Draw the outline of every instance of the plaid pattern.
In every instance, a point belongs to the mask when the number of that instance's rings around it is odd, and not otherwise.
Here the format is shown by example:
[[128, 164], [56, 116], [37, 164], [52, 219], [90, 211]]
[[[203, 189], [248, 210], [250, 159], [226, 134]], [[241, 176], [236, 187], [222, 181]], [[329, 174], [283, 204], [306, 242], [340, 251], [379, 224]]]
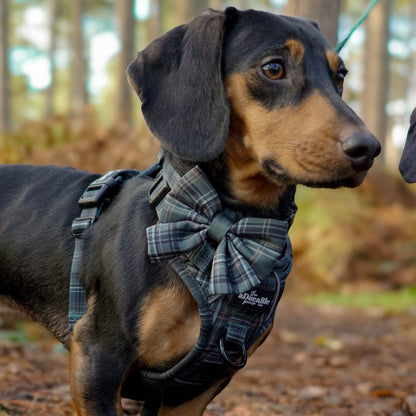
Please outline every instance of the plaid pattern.
[[[84, 242], [82, 234], [88, 228], [97, 220], [103, 207], [105, 197], [113, 190], [124, 181], [139, 174], [141, 172], [134, 170], [117, 170], [108, 172], [91, 183], [81, 196], [78, 202], [82, 209], [80, 216], [73, 221], [72, 226], [72, 233], [75, 238], [75, 244], [73, 257], [71, 267], [69, 295], [68, 328], [72, 331], [74, 325], [87, 312], [87, 297], [85, 289], [80, 280], [82, 254], [84, 250]], [[155, 169], [155, 165], [147, 171], [141, 173], [143, 176], [152, 173]]]
[[[224, 211], [218, 194], [200, 168], [196, 166], [178, 180], [176, 184], [158, 208], [159, 223], [147, 229], [148, 253], [151, 260], [159, 261], [190, 253], [189, 257], [196, 268], [205, 271], [207, 264], [212, 264], [209, 280], [209, 294], [223, 294], [242, 293], [260, 284], [263, 279], [270, 274], [281, 257], [286, 245], [286, 238], [289, 225], [287, 221], [281, 221], [270, 218], [262, 218], [246, 217], [235, 222], [235, 215], [229, 211]], [[202, 261], [191, 253], [207, 244], [214, 246], [215, 250], [203, 249], [204, 254]]]
[[69, 329], [72, 330], [76, 322], [86, 313], [87, 307], [87, 298], [84, 287], [80, 281], [81, 261], [84, 245], [84, 241], [82, 238], [82, 233], [91, 226], [100, 213], [100, 207], [90, 207], [82, 210], [81, 215], [72, 222], [72, 232], [75, 237], [75, 245], [71, 268], [69, 296], [69, 311], [68, 315], [69, 325]]
[[[231, 374], [229, 365], [225, 362], [219, 348], [221, 338], [233, 344], [227, 344], [227, 354], [234, 362], [239, 362], [242, 346], [248, 349], [260, 338], [273, 322], [277, 305], [282, 295], [285, 285], [286, 278], [291, 270], [292, 261], [290, 239], [286, 236], [286, 248], [282, 257], [269, 276], [253, 289], [257, 294], [264, 291], [270, 294], [270, 304], [264, 308], [257, 308], [248, 309], [241, 306], [236, 300], [240, 295], [210, 295], [208, 289], [209, 284], [206, 274], [195, 267], [186, 255], [182, 255], [168, 260], [173, 269], [178, 273], [192, 294], [198, 304], [201, 318], [201, 326], [199, 338], [195, 346], [189, 354], [176, 365], [164, 372], [142, 371], [143, 380], [147, 385], [163, 391], [163, 397], [174, 400], [179, 397], [185, 400], [193, 397], [201, 391], [211, 385], [213, 381], [226, 374]], [[249, 296], [252, 291], [246, 292]]]
[[69, 296], [70, 306], [68, 315], [69, 325], [69, 329], [72, 330], [74, 325], [85, 313], [87, 309], [87, 299], [86, 295], [85, 290], [79, 279], [80, 271], [80, 265], [81, 259], [83, 240], [81, 239], [77, 239], [75, 245], [74, 253], [73, 258], [71, 270], [70, 285], [70, 291]]
[[[285, 221], [271, 219], [245, 218], [237, 220], [237, 214], [223, 207], [217, 193], [199, 168], [194, 168], [181, 178], [168, 163], [163, 165], [163, 177], [173, 190], [156, 207], [160, 223], [148, 229], [149, 255], [155, 262], [166, 258], [188, 288], [198, 305], [201, 319], [200, 335], [193, 350], [178, 363], [164, 372], [142, 370], [141, 379], [148, 389], [153, 389], [153, 393], [171, 401], [185, 400], [196, 396], [220, 376], [233, 373], [219, 348], [220, 340], [224, 341], [227, 356], [233, 363], [240, 364], [242, 351], [251, 347], [262, 335], [274, 320], [274, 315], [292, 265], [291, 246], [287, 232], [296, 211], [292, 193], [290, 200], [291, 207]], [[85, 292], [79, 280], [81, 256], [84, 242], [82, 234], [99, 214], [100, 208], [83, 209], [80, 218], [73, 222], [73, 233], [77, 236], [71, 274], [71, 287], [69, 320], [71, 326], [85, 314], [87, 308]], [[155, 177], [159, 169], [156, 165], [141, 174], [148, 180]], [[245, 304], [245, 299], [254, 300], [249, 308]], [[214, 273], [216, 281], [214, 285], [211, 277]], [[178, 238], [172, 238], [172, 229]]]

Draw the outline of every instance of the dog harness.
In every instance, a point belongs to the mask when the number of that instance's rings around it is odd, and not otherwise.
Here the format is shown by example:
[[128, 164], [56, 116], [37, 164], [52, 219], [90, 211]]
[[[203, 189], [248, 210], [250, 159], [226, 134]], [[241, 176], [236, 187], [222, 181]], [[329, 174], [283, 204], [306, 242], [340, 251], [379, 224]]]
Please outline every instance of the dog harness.
[[[144, 385], [151, 390], [150, 396], [155, 400], [175, 405], [197, 395], [211, 385], [214, 380], [231, 375], [246, 364], [248, 349], [269, 330], [273, 322], [277, 304], [282, 294], [292, 264], [290, 240], [287, 233], [296, 212], [292, 191], [285, 219], [247, 217], [236, 211], [224, 206], [217, 192], [201, 169], [197, 165], [181, 177], [168, 163], [161, 163], [140, 174], [144, 179], [153, 181], [149, 194], [149, 203], [156, 210], [158, 222], [147, 229], [148, 257], [153, 262], [168, 262], [183, 281], [198, 304], [201, 321], [200, 335], [193, 349], [178, 363], [164, 372], [142, 370], [141, 377]], [[86, 300], [76, 295], [83, 291], [81, 284], [76, 282], [77, 273], [72, 273], [70, 296], [70, 325], [86, 312]], [[106, 177], [128, 179], [133, 174], [115, 170], [94, 182], [86, 189], [87, 196], [97, 185], [97, 181], [106, 183]], [[73, 227], [75, 233], [90, 215], [83, 210], [79, 219], [75, 220]], [[76, 249], [72, 270], [77, 269], [81, 252]]]

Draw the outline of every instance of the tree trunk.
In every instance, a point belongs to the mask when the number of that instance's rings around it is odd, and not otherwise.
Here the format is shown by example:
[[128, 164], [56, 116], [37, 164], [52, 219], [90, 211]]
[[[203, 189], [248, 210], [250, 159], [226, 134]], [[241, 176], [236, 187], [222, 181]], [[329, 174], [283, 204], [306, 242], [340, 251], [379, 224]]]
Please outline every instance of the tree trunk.
[[[407, 97], [408, 108], [409, 108], [411, 112], [416, 105], [416, 50], [413, 48], [410, 59], [409, 78]], [[412, 22], [416, 22], [416, 8], [412, 6], [411, 10], [411, 14]], [[412, 26], [412, 32], [410, 36], [409, 43], [412, 38], [416, 39], [416, 26], [414, 23]], [[409, 122], [409, 117], [404, 121], [407, 125]], [[407, 116], [411, 116], [408, 113]]]
[[5, 131], [10, 128], [10, 98], [9, 81], [8, 58], [8, 17], [7, 0], [0, 0], [0, 132]]
[[48, 53], [49, 57], [51, 72], [51, 82], [46, 92], [46, 116], [51, 118], [54, 114], [54, 96], [56, 75], [55, 54], [56, 49], [57, 25], [59, 10], [59, 6], [60, 0], [49, 0], [49, 15], [50, 19], [49, 26], [49, 49]]
[[177, 15], [178, 25], [186, 23], [194, 17], [200, 14], [209, 8], [208, 0], [182, 0], [176, 3], [177, 7]]
[[135, 54], [134, 45], [134, 25], [135, 21], [133, 12], [134, 0], [117, 0], [118, 30], [121, 46], [121, 50], [118, 57], [116, 104], [116, 116], [115, 123], [120, 122], [129, 123], [131, 120], [132, 109], [131, 102], [131, 91], [126, 78], [126, 69], [133, 59]]
[[86, 109], [88, 101], [88, 97], [86, 85], [87, 81], [87, 75], [85, 58], [84, 53], [84, 40], [82, 22], [85, 6], [85, 0], [72, 0], [72, 38], [73, 61], [72, 66], [71, 113], [76, 127], [78, 127], [80, 123], [85, 116]]
[[386, 143], [387, 119], [385, 110], [388, 98], [389, 84], [389, 56], [387, 47], [389, 36], [389, 15], [391, 10], [392, 0], [385, 0], [377, 4], [370, 14], [366, 22], [367, 32], [365, 48], [365, 63], [364, 88], [362, 98], [362, 118], [374, 135], [381, 141], [382, 145]]
[[222, 2], [223, 4], [222, 0], [209, 0], [209, 7], [215, 10], [221, 10], [223, 9]]
[[163, 18], [162, 20], [163, 10], [162, 12], [163, 7], [162, 0], [150, 0], [150, 15], [148, 21], [148, 30], [149, 42], [155, 39], [161, 35], [163, 30]]
[[337, 45], [338, 37], [338, 19], [340, 12], [341, 0], [289, 0], [284, 12], [287, 14], [309, 19], [315, 22], [319, 25], [321, 31], [328, 41], [331, 48], [333, 48]]

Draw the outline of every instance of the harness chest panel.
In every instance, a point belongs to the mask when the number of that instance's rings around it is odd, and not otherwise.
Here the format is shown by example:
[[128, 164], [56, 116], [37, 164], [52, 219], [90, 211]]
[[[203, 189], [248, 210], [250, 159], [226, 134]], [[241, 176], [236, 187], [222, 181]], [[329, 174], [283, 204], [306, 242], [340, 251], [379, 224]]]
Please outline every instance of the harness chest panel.
[[[270, 328], [292, 264], [290, 239], [287, 234], [296, 209], [290, 210], [291, 215], [284, 221], [268, 218], [246, 218], [223, 206], [217, 193], [197, 165], [181, 178], [169, 165], [156, 165], [140, 175], [145, 179], [154, 181], [149, 193], [149, 202], [155, 209], [159, 219], [158, 223], [147, 229], [148, 254], [151, 261], [167, 261], [183, 281], [198, 304], [201, 321], [200, 335], [194, 348], [178, 363], [166, 371], [162, 372], [142, 370], [139, 383], [151, 389], [156, 399], [163, 399], [165, 403], [177, 404], [197, 395], [211, 385], [214, 380], [232, 373], [246, 364], [248, 349]], [[78, 296], [77, 310], [70, 309], [70, 323], [74, 324], [86, 311], [85, 293], [83, 298]], [[78, 267], [82, 250], [75, 250], [73, 269]], [[80, 292], [80, 283], [73, 291], [71, 278], [71, 293]], [[83, 211], [81, 215], [82, 224], [87, 216]], [[76, 304], [71, 298], [70, 308]], [[78, 218], [73, 224], [80, 223]]]

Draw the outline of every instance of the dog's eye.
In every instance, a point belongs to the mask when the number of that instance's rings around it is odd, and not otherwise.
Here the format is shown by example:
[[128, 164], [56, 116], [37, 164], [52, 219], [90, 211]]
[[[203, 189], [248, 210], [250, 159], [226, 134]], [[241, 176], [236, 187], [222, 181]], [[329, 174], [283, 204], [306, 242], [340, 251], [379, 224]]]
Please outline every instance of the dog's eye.
[[283, 78], [285, 75], [285, 69], [283, 64], [279, 62], [272, 62], [264, 65], [260, 68], [265, 76], [272, 80], [277, 80]]
[[346, 74], [342, 72], [338, 72], [335, 79], [336, 83], [336, 86], [340, 95], [342, 94], [344, 85], [345, 76]]

